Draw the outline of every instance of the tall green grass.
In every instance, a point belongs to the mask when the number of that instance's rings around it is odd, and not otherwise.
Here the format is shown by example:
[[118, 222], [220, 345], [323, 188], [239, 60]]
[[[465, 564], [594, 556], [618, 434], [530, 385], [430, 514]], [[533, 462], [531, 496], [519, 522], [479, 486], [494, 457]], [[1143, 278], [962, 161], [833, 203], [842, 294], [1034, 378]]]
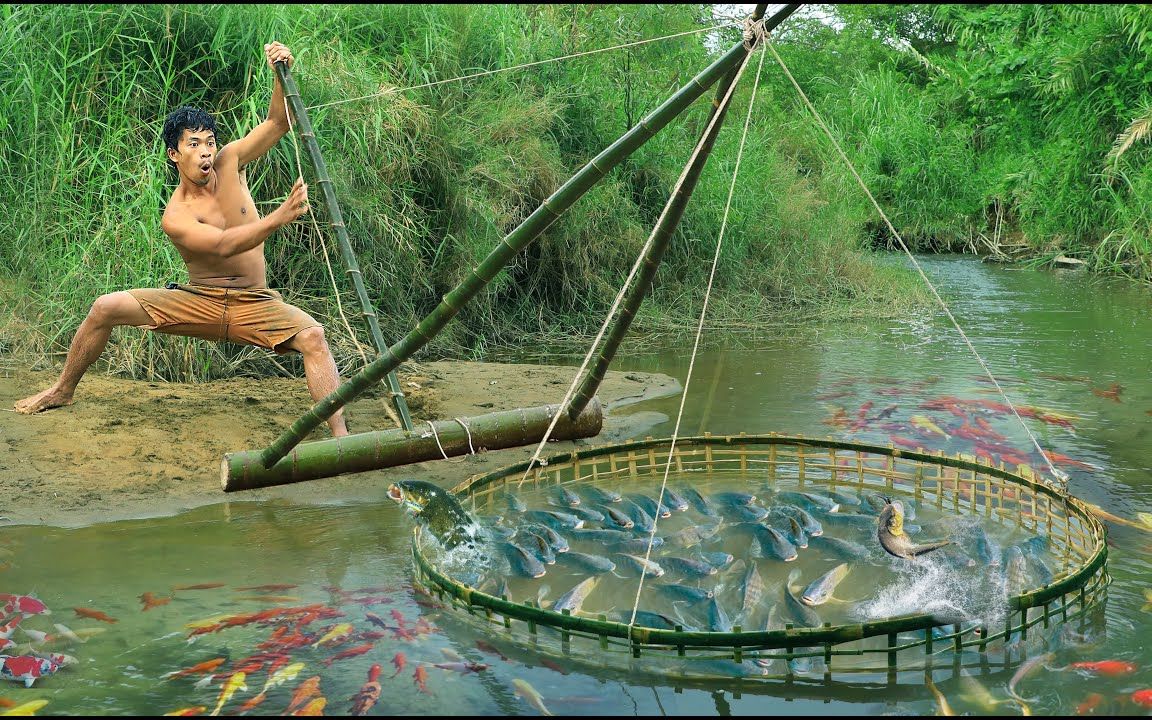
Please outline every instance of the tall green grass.
[[[161, 211], [174, 187], [158, 132], [166, 114], [181, 104], [196, 104], [216, 114], [226, 141], [242, 135], [265, 118], [273, 80], [261, 47], [273, 38], [289, 45], [297, 59], [293, 73], [311, 116], [385, 339], [399, 339], [555, 188], [710, 61], [710, 50], [698, 35], [415, 90], [385, 92], [712, 25], [704, 6], [408, 5], [7, 5], [0, 9], [0, 195], [8, 199], [8, 231], [0, 234], [1, 273], [25, 301], [13, 309], [29, 332], [13, 333], [27, 351], [45, 354], [62, 352], [94, 298], [103, 293], [185, 279], [184, 265], [159, 228]], [[886, 308], [917, 301], [914, 287], [859, 258], [860, 235], [871, 215], [858, 194], [844, 193], [843, 172], [809, 168], [801, 156], [824, 156], [814, 140], [789, 140], [802, 125], [781, 99], [758, 101], [727, 237], [717, 299], [718, 325], [837, 306]], [[544, 342], [583, 343], [597, 328], [665, 201], [708, 115], [703, 101], [635, 154], [522, 254], [435, 339], [427, 354], [473, 358], [496, 348]], [[690, 326], [707, 277], [751, 86], [744, 85], [636, 330]], [[135, 377], [197, 380], [237, 374], [300, 373], [298, 361], [256, 349], [118, 329], [105, 356], [108, 368]], [[316, 199], [316, 219], [279, 232], [268, 241], [269, 283], [324, 322], [340, 366], [347, 372], [361, 363], [356, 344], [342, 325], [325, 261], [326, 215]], [[273, 210], [298, 174], [292, 137], [248, 167], [248, 180], [261, 212]], [[344, 307], [356, 306], [349, 286], [338, 282]], [[326, 253], [340, 279], [339, 253], [330, 241]], [[351, 330], [367, 344], [366, 332], [355, 323]]]

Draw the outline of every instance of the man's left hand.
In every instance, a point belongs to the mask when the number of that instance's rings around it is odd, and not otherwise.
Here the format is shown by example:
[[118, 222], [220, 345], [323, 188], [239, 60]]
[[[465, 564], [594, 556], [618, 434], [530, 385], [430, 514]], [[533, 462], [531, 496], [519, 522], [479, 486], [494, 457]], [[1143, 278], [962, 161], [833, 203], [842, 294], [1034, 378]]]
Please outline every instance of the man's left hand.
[[274, 41], [264, 46], [267, 60], [270, 67], [274, 68], [276, 62], [284, 61], [289, 69], [293, 66], [294, 59], [289, 49], [279, 42]]

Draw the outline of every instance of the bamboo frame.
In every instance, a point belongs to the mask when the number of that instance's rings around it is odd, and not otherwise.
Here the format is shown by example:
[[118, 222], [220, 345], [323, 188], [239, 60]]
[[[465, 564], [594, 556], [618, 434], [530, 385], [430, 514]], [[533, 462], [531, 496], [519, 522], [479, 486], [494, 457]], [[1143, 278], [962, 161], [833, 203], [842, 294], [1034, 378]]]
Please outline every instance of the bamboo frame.
[[[541, 234], [612, 169], [662, 129], [744, 59], [748, 52], [742, 41], [702, 71], [614, 143], [599, 154], [559, 188], [516, 228], [510, 232], [466, 278], [443, 298], [442, 302], [407, 335], [301, 416], [260, 454], [264, 468], [271, 468], [310, 432], [347, 403], [367, 390], [382, 377], [411, 357], [445, 327], [462, 307], [495, 277], [513, 257]], [[780, 12], [791, 13], [797, 6], [793, 5]]]

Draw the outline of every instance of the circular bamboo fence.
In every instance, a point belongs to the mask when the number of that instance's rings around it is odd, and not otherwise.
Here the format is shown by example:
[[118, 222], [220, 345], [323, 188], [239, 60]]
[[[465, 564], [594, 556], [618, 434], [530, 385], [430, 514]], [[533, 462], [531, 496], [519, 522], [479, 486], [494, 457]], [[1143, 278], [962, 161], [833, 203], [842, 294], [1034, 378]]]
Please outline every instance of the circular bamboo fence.
[[[779, 483], [802, 489], [874, 491], [896, 498], [905, 497], [944, 514], [979, 517], [981, 523], [998, 523], [1042, 536], [1058, 566], [1047, 584], [1009, 597], [1002, 627], [956, 623], [932, 614], [910, 614], [858, 623], [755, 631], [710, 632], [658, 629], [553, 611], [491, 595], [450, 577], [433, 562], [434, 551], [417, 526], [412, 544], [417, 582], [447, 605], [527, 645], [536, 654], [552, 654], [607, 667], [614, 664], [689, 677], [733, 676], [770, 674], [751, 667], [783, 667], [783, 675], [792, 677], [791, 662], [769, 664], [774, 660], [823, 659], [826, 678], [843, 673], [888, 673], [890, 683], [896, 672], [940, 667], [945, 654], [953, 667], [973, 658], [986, 668], [986, 650], [1075, 622], [1081, 629], [1100, 620], [1109, 581], [1104, 527], [1083, 502], [1041, 481], [1025, 465], [1010, 470], [981, 464], [969, 457], [913, 452], [892, 447], [796, 436], [762, 435], [712, 436], [677, 438], [669, 470], [771, 486]], [[539, 488], [590, 483], [623, 491], [630, 482], [660, 480], [669, 461], [670, 439], [650, 439], [556, 455], [532, 467], [526, 462], [469, 478], [452, 490], [478, 514], [496, 507], [502, 493], [523, 483]]]

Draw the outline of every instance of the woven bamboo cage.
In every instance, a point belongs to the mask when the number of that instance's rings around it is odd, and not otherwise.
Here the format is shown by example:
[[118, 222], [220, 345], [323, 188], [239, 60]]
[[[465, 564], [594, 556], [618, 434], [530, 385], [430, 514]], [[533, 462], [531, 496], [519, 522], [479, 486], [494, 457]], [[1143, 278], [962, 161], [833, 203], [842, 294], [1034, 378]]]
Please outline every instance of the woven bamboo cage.
[[[604, 668], [625, 664], [633, 671], [649, 670], [688, 677], [743, 676], [742, 668], [779, 659], [777, 676], [792, 676], [792, 660], [822, 658], [826, 676], [853, 677], [851, 673], [887, 673], [890, 683], [898, 673], [973, 662], [987, 671], [987, 653], [1032, 636], [1100, 623], [1109, 581], [1104, 527], [1084, 503], [1037, 477], [1025, 465], [1010, 469], [982, 464], [970, 457], [914, 452], [887, 446], [779, 435], [705, 436], [655, 439], [584, 449], [471, 477], [452, 490], [478, 514], [492, 509], [506, 489], [523, 485], [577, 487], [584, 483], [621, 489], [640, 480], [651, 483], [669, 471], [701, 478], [723, 478], [767, 487], [778, 484], [811, 489], [876, 491], [893, 498], [905, 498], [944, 514], [971, 516], [983, 523], [997, 523], [1044, 537], [1057, 566], [1049, 583], [1008, 597], [1002, 624], [993, 626], [952, 623], [932, 613], [910, 614], [864, 622], [771, 630], [714, 632], [659, 629], [548, 610], [530, 601], [522, 603], [491, 595], [451, 577], [434, 563], [434, 544], [416, 527], [412, 546], [418, 584], [454, 610], [530, 647], [533, 653], [563, 657]], [[750, 675], [769, 676], [760, 669]]]

